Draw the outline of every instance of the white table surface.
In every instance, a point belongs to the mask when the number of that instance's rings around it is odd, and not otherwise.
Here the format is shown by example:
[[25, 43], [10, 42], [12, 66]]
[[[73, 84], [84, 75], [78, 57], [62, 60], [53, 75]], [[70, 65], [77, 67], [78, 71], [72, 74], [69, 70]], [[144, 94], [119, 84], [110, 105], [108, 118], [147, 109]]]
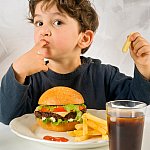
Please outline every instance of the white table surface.
[[[10, 126], [5, 125], [1, 123], [0, 124], [0, 150], [35, 150], [33, 149], [40, 150], [63, 150], [62, 148], [60, 149], [52, 147], [35, 142], [21, 138], [17, 136], [13, 133], [11, 131], [9, 127]], [[147, 110], [145, 123], [144, 132], [142, 148], [142, 150], [149, 150], [150, 148], [150, 105], [149, 105]], [[92, 149], [93, 150], [107, 150], [109, 149], [108, 146], [106, 146], [104, 147]]]

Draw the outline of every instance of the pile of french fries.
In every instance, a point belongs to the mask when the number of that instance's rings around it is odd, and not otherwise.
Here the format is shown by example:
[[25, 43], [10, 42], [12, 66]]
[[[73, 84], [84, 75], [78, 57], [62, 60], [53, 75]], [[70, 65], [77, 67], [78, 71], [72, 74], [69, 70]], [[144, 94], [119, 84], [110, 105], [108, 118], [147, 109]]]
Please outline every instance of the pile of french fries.
[[77, 142], [83, 141], [91, 138], [100, 136], [102, 140], [108, 140], [108, 135], [107, 124], [106, 120], [102, 119], [92, 115], [93, 114], [88, 113], [84, 113], [82, 117], [83, 121], [84, 122], [80, 124], [76, 124], [75, 129], [74, 131], [68, 131], [68, 134], [71, 136], [75, 137], [74, 141]]

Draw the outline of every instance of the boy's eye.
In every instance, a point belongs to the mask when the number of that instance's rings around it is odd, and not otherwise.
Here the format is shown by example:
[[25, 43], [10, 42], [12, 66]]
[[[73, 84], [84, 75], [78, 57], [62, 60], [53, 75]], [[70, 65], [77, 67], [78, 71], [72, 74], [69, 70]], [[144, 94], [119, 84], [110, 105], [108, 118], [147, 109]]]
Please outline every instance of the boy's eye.
[[54, 25], [57, 26], [58, 26], [62, 25], [62, 21], [58, 20], [56, 20], [55, 22], [54, 20]]
[[43, 22], [38, 21], [40, 22], [35, 22], [34, 24], [39, 27], [40, 26], [44, 25], [43, 24]]

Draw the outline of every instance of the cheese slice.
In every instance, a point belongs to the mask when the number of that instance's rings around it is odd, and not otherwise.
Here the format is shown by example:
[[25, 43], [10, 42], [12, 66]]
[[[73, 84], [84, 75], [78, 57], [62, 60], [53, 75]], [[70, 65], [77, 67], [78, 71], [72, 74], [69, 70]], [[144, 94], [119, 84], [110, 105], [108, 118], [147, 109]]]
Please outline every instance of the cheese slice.
[[67, 112], [53, 112], [55, 113], [62, 116], [63, 117], [64, 117], [69, 113]]

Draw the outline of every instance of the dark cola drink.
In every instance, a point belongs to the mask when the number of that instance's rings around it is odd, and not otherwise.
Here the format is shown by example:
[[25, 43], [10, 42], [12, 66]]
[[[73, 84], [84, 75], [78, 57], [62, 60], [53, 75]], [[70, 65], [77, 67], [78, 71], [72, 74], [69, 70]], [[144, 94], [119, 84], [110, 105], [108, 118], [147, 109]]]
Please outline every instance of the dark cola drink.
[[143, 113], [139, 113], [139, 112], [134, 114], [129, 112], [121, 112], [114, 116], [110, 113], [111, 114], [107, 114], [108, 129], [109, 135], [109, 149], [112, 150], [141, 150], [142, 141], [144, 124], [144, 117]]

